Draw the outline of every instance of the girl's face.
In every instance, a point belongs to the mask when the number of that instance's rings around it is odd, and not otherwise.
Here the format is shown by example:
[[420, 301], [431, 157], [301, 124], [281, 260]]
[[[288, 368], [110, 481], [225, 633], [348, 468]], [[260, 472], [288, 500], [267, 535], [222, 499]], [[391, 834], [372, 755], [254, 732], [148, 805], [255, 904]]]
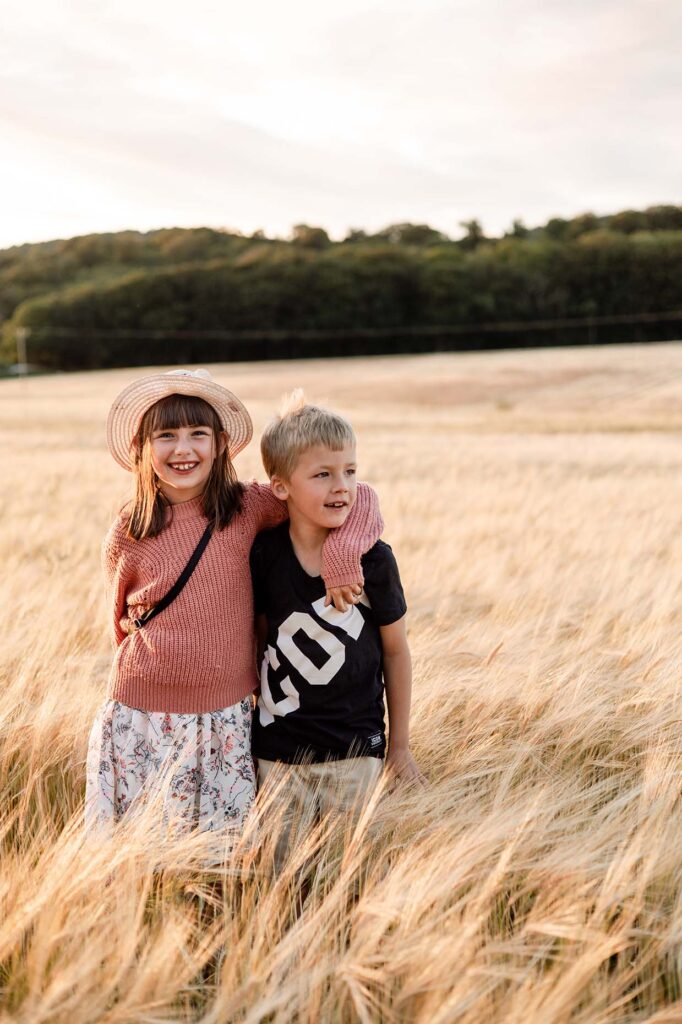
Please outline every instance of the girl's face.
[[156, 430], [152, 434], [150, 440], [152, 466], [158, 478], [161, 490], [171, 504], [188, 501], [202, 494], [210, 474], [212, 465], [218, 451], [222, 451], [226, 440], [222, 434], [216, 439], [211, 428], [205, 424]]

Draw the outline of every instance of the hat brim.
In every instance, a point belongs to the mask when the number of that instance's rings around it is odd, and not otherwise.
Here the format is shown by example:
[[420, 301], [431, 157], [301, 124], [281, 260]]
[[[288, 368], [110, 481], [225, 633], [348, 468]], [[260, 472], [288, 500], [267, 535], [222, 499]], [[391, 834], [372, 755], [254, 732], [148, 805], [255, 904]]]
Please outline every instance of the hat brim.
[[159, 400], [174, 394], [178, 394], [201, 398], [214, 408], [228, 437], [228, 449], [231, 460], [249, 443], [253, 434], [252, 421], [244, 405], [232, 392], [212, 380], [192, 375], [156, 374], [136, 380], [125, 388], [114, 400], [107, 419], [107, 443], [112, 456], [124, 468], [132, 472], [134, 465], [132, 444], [144, 413]]

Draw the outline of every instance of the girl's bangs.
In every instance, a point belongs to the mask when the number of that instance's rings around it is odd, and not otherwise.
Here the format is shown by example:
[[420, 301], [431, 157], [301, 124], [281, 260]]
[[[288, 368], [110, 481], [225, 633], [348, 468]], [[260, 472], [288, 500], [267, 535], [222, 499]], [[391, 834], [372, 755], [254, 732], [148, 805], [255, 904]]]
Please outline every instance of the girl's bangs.
[[141, 425], [146, 436], [151, 436], [155, 431], [173, 429], [192, 426], [207, 426], [217, 433], [221, 431], [222, 427], [216, 412], [209, 403], [198, 397], [175, 394], [162, 399], [157, 402], [145, 413]]

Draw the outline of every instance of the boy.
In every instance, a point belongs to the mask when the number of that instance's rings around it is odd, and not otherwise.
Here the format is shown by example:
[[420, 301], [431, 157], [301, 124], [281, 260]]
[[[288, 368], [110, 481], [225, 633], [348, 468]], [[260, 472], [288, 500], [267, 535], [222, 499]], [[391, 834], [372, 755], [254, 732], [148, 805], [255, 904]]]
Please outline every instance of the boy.
[[252, 550], [251, 563], [259, 641], [259, 657], [262, 649], [261, 690], [253, 720], [252, 747], [261, 787], [278, 762], [289, 766], [285, 791], [290, 812], [296, 809], [300, 818], [354, 805], [378, 780], [385, 751], [383, 689], [385, 683], [390, 729], [386, 768], [404, 780], [424, 781], [409, 751], [409, 719], [411, 688], [411, 659], [405, 631], [405, 601], [396, 562], [389, 546], [379, 540], [362, 558], [364, 589], [344, 613], [325, 605], [325, 586], [320, 574], [323, 543], [330, 529], [340, 526], [348, 516], [356, 495], [356, 441], [351, 425], [337, 414], [304, 403], [302, 391], [294, 392], [279, 417], [268, 425], [261, 440], [262, 459], [275, 495], [287, 502], [290, 520], [258, 536]]

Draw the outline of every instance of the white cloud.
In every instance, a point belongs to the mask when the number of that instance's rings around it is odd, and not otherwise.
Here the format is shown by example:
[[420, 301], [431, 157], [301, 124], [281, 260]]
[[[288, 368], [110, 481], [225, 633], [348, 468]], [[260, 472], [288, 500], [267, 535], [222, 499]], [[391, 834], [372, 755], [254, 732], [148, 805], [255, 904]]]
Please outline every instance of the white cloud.
[[119, 0], [119, 4], [72, 2], [64, 8], [36, 0], [5, 13], [0, 57], [0, 126], [4, 147], [0, 175], [7, 208], [0, 226], [0, 244], [119, 228], [201, 223], [285, 233], [295, 221], [320, 222], [339, 235], [352, 225], [373, 229], [396, 220], [426, 221], [454, 233], [459, 220], [477, 215], [490, 231], [500, 231], [516, 216], [532, 224], [553, 215], [678, 201], [682, 161], [676, 142], [680, 97], [679, 44], [682, 39], [682, 7], [673, 0], [422, 0], [419, 5], [403, 0], [346, 0], [342, 8], [308, 0], [252, 0], [250, 5]]

